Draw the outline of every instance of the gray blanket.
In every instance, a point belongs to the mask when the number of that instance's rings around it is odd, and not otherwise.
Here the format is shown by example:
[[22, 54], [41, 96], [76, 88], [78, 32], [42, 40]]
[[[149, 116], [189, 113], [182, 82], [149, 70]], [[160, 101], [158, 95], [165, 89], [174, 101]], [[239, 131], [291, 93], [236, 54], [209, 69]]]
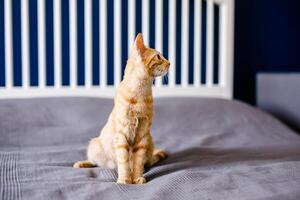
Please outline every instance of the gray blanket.
[[184, 98], [177, 98], [155, 99], [155, 114], [152, 131], [156, 146], [166, 149], [170, 154], [169, 158], [155, 166], [146, 170], [145, 175], [148, 182], [144, 185], [120, 185], [115, 183], [117, 176], [116, 171], [98, 167], [89, 169], [72, 169], [73, 162], [84, 159], [86, 147], [89, 139], [98, 135], [112, 107], [112, 100], [92, 98], [50, 98], [50, 99], [0, 100], [0, 199], [105, 199], [109, 200], [120, 199], [143, 199], [147, 200], [160, 199], [201, 199], [206, 200], [219, 199], [223, 200], [262, 199], [276, 199], [280, 200], [289, 199], [300, 200], [300, 137], [276, 119], [252, 107], [240, 102], [214, 99]]

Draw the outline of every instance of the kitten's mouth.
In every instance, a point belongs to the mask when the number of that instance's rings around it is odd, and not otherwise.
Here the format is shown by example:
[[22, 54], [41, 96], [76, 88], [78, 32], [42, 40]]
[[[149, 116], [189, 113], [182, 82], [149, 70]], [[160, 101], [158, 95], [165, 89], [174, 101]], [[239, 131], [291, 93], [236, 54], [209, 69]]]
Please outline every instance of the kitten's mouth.
[[170, 64], [171, 63], [167, 63], [165, 64], [164, 64], [155, 69], [154, 73], [153, 74], [154, 77], [163, 76], [165, 76], [168, 72]]
[[168, 68], [165, 70], [164, 70], [161, 76], [165, 76], [168, 72]]
[[162, 76], [164, 76], [168, 73], [170, 65], [170, 63], [167, 63], [164, 68], [164, 72], [163, 72]]
[[156, 76], [164, 76], [168, 73], [169, 65], [166, 65], [164, 68], [159, 70]]

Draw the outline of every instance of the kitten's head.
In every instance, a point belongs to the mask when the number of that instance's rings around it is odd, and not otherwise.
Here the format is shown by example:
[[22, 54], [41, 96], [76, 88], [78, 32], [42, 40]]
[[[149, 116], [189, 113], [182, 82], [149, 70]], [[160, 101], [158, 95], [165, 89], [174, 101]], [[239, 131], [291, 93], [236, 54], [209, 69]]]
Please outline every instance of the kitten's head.
[[165, 58], [159, 52], [154, 49], [150, 48], [147, 48], [144, 43], [143, 38], [141, 33], [139, 33], [136, 37], [134, 45], [132, 51], [131, 58], [139, 62], [142, 62], [144, 70], [152, 77], [161, 76], [165, 75], [168, 71], [170, 64], [170, 62]]

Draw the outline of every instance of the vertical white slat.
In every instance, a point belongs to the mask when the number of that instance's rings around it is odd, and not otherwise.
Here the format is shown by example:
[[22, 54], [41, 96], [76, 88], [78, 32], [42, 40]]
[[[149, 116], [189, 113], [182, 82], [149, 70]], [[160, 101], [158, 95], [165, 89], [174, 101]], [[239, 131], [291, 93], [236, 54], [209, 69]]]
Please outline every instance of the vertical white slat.
[[188, 0], [186, 1], [182, 1], [182, 13], [181, 18], [182, 22], [181, 29], [181, 71], [181, 84], [183, 87], [187, 87], [188, 83], [188, 68], [189, 62], [188, 64], [189, 52], [189, 40], [188, 42], [189, 36], [189, 2]]
[[114, 3], [114, 66], [114, 86], [118, 86], [119, 82], [120, 84], [121, 76], [121, 70], [122, 66], [121, 61], [121, 50], [122, 52], [121, 43], [121, 16], [121, 0], [115, 0]]
[[84, 3], [84, 26], [85, 32], [84, 37], [85, 43], [85, 67], [84, 65], [85, 71], [85, 87], [90, 88], [92, 84], [92, 64], [93, 66], [92, 57], [92, 0], [85, 0]]
[[62, 52], [61, 47], [62, 49], [61, 42], [61, 0], [54, 0], [53, 3], [53, 13], [54, 17], [53, 21], [54, 41], [54, 84], [55, 88], [60, 88], [62, 84], [62, 55], [61, 57]]
[[207, 58], [206, 59], [207, 62], [206, 67], [206, 86], [208, 86], [208, 87], [212, 85], [213, 75], [213, 49], [214, 41], [213, 43], [214, 35], [214, 29], [213, 31], [214, 25], [214, 9], [213, 0], [208, 0], [207, 3], [207, 37], [206, 54]]
[[134, 41], [135, 37], [135, 20], [136, 16], [135, 11], [136, 4], [135, 0], [128, 0], [128, 53], [130, 56], [132, 46], [133, 46]]
[[46, 84], [46, 59], [45, 36], [45, 0], [38, 0], [37, 3], [37, 11], [38, 35], [38, 84], [39, 88], [44, 88]]
[[29, 44], [29, 1], [27, 0], [22, 0], [21, 3], [21, 27], [22, 35], [21, 33], [22, 48], [21, 46], [22, 54], [22, 87], [27, 90], [30, 85], [29, 80], [30, 80], [29, 75], [30, 77], [30, 67], [29, 69], [30, 62], [29, 51], [30, 53]]
[[5, 85], [6, 89], [11, 89], [13, 86], [13, 50], [12, 31], [12, 1], [10, 0], [5, 0], [4, 3], [4, 15], [5, 23], [4, 21], [5, 27], [5, 73]]
[[[161, 54], [163, 50], [162, 46], [163, 42], [163, 0], [156, 0], [155, 7], [155, 21], [156, 19], [155, 26], [155, 46], [156, 50], [158, 50]], [[162, 77], [158, 77], [155, 82], [156, 87], [161, 87], [162, 85]]]
[[107, 86], [107, 43], [107, 0], [101, 0], [100, 3], [100, 26], [99, 24], [100, 30], [100, 71], [100, 85], [102, 88], [106, 88]]
[[71, 88], [75, 88], [77, 84], [77, 0], [69, 0], [69, 22], [70, 40], [69, 44], [70, 52], [70, 84]]
[[201, 82], [201, 22], [202, 4], [202, 0], [195, 0], [194, 5], [194, 13], [195, 17], [194, 20], [194, 75], [194, 86], [198, 88]]
[[171, 87], [175, 87], [175, 81], [176, 63], [176, 21], [176, 1], [174, 0], [169, 0], [169, 42], [169, 46], [168, 50], [169, 54], [169, 60], [171, 64], [170, 66], [169, 73], [169, 81], [168, 85]]
[[226, 76], [226, 53], [227, 53], [226, 49], [227, 27], [227, 10], [226, 5], [222, 5], [222, 3], [219, 8], [219, 20], [219, 42], [219, 65], [218, 63], [219, 69], [219, 84], [222, 88], [223, 87], [225, 86]]
[[150, 20], [149, 16], [149, 12], [150, 2], [149, 0], [143, 0], [142, 3], [142, 32], [145, 45], [148, 46], [150, 41], [149, 24]]

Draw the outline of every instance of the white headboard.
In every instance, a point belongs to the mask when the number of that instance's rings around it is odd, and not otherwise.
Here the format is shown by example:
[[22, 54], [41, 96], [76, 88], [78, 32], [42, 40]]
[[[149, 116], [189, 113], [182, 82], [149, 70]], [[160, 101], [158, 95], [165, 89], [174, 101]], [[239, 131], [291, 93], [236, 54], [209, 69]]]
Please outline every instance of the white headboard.
[[[30, 35], [35, 30], [30, 30], [29, 21], [30, 7], [29, 0], [21, 0], [20, 6], [21, 26], [21, 86], [14, 86], [14, 64], [17, 59], [14, 55], [13, 22], [13, 0], [4, 0], [5, 59], [5, 85], [0, 87], [0, 98], [38, 97], [61, 96], [89, 96], [110, 97], [114, 95], [115, 86], [121, 81], [122, 73], [122, 47], [124, 43], [122, 33], [127, 30], [128, 38], [127, 47], [129, 52], [136, 33], [136, 19], [141, 21], [141, 29], [145, 42], [149, 44], [150, 38], [155, 36], [155, 48], [160, 51], [167, 49], [169, 59], [171, 63], [167, 84], [163, 84], [160, 77], [154, 82], [154, 96], [196, 96], [209, 97], [232, 98], [233, 82], [233, 46], [234, 0], [154, 0], [127, 0], [127, 27], [124, 31], [123, 4], [122, 0], [107, 0], [99, 0], [99, 25], [99, 76], [99, 84], [94, 85], [92, 80], [93, 53], [93, 11], [93, 0], [84, 0], [84, 85], [77, 86], [78, 64], [78, 25], [77, 18], [78, 4], [77, 0], [68, 0], [69, 38], [69, 85], [62, 85], [62, 44], [64, 39], [62, 35], [62, 20], [66, 14], [62, 10], [62, 0], [53, 0], [53, 49], [54, 85], [46, 85], [46, 62], [48, 58], [46, 36], [46, 0], [37, 0], [37, 43], [38, 69], [37, 86], [31, 86], [30, 81], [31, 60], [30, 53]], [[107, 51], [108, 47], [108, 16], [113, 10], [113, 54], [109, 55]], [[110, 55], [114, 61], [113, 84], [108, 86], [107, 70], [112, 66], [108, 66], [108, 59]], [[151, 21], [155, 17], [155, 31], [150, 31]], [[141, 8], [139, 20], [136, 12], [138, 2]], [[217, 71], [218, 83], [214, 82], [215, 69]], [[166, 27], [168, 31], [167, 38], [163, 34]], [[108, 4], [113, 5], [113, 9], [108, 9]], [[180, 62], [178, 62], [177, 56], [180, 56]], [[193, 64], [191, 68], [190, 62], [191, 58]], [[193, 72], [192, 78], [189, 71]], [[151, 7], [150, 3], [156, 5]], [[214, 44], [217, 40], [218, 46]], [[168, 44], [166, 48], [162, 45]], [[180, 65], [180, 75], [178, 70]], [[180, 82], [176, 81], [180, 77]], [[217, 27], [218, 32], [214, 31]], [[167, 15], [167, 24], [165, 19]], [[203, 67], [203, 58], [205, 62]]]

